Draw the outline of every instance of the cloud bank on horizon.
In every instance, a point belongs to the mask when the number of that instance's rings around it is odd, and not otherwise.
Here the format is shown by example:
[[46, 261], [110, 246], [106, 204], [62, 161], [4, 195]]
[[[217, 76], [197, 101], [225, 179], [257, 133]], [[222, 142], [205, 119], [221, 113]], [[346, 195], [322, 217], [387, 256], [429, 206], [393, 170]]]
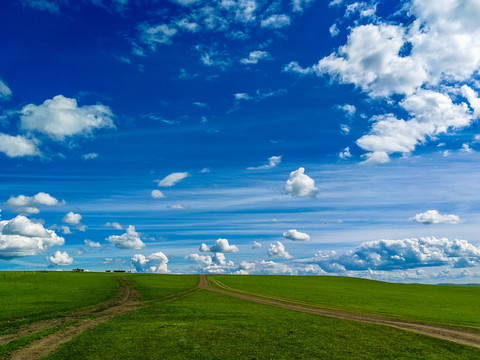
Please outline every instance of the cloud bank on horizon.
[[[166, 273], [285, 274], [334, 274], [397, 281], [480, 282], [479, 196], [480, 97], [480, 2], [476, 0], [404, 1], [397, 3], [378, 0], [268, 1], [173, 0], [161, 3], [144, 0], [130, 1], [17, 0], [0, 4], [0, 30], [10, 37], [0, 45], [4, 57], [0, 58], [0, 161], [1, 171], [0, 270], [72, 266], [101, 271], [115, 264], [139, 272]], [[98, 25], [86, 34], [83, 24], [94, 15]], [[12, 43], [29, 52], [28, 60]], [[31, 21], [38, 25], [32, 33]]]

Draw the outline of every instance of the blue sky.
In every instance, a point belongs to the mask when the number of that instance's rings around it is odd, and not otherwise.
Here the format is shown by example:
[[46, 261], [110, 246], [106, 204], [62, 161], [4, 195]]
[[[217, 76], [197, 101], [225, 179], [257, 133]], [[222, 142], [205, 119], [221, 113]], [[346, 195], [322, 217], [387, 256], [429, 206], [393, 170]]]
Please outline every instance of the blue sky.
[[479, 282], [480, 272], [479, 130], [480, 8], [479, 0], [406, 1], [349, 1], [171, 0], [20, 0], [0, 3], [0, 210], [0, 270], [85, 268], [96, 272], [116, 268], [142, 272], [256, 274], [327, 274], [409, 282]]

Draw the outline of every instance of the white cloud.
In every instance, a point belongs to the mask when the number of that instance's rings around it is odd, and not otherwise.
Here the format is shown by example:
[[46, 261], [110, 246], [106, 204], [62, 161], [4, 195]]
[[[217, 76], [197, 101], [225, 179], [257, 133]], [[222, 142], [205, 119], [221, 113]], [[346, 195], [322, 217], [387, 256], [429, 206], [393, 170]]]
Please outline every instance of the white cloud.
[[236, 93], [234, 94], [235, 100], [251, 100], [252, 98], [249, 94], [245, 93]]
[[291, 259], [292, 257], [285, 249], [284, 245], [281, 242], [277, 241], [277, 242], [273, 244], [271, 243], [268, 250], [268, 256], [270, 257], [286, 259]]
[[147, 44], [155, 52], [157, 45], [162, 44], [172, 44], [172, 38], [177, 34], [178, 30], [174, 27], [170, 25], [163, 24], [152, 26], [144, 23], [139, 26], [140, 36], [141, 41]]
[[140, 254], [136, 254], [131, 258], [131, 262], [138, 272], [161, 273], [170, 273], [170, 270], [168, 268], [168, 263], [169, 261], [167, 256], [163, 253], [159, 251], [151, 254], [147, 256]]
[[291, 9], [295, 12], [303, 12], [305, 8], [306, 7], [312, 2], [315, 0], [293, 0], [292, 5], [293, 5], [293, 9]]
[[98, 154], [96, 153], [88, 153], [81, 156], [84, 160], [88, 160], [97, 158], [98, 156]]
[[203, 168], [201, 171], [201, 173], [210, 173], [210, 169], [208, 168]]
[[250, 52], [248, 58], [244, 58], [240, 60], [241, 63], [246, 64], [256, 64], [261, 60], [265, 60], [270, 58], [270, 54], [269, 53], [265, 51], [261, 51], [257, 50], [257, 51]]
[[472, 153], [474, 151], [470, 146], [469, 144], [464, 143], [459, 151], [467, 154]]
[[120, 236], [112, 235], [106, 238], [105, 240], [115, 244], [116, 247], [122, 249], [141, 249], [145, 247], [145, 245], [136, 231], [134, 226], [131, 225], [126, 228], [126, 233]]
[[200, 25], [195, 22], [190, 21], [186, 18], [184, 18], [176, 22], [176, 25], [180, 28], [190, 32], [195, 33], [199, 31], [200, 29]]
[[37, 208], [42, 205], [47, 206], [56, 206], [65, 205], [65, 201], [59, 201], [48, 193], [40, 192], [35, 195], [31, 197], [29, 196], [21, 195], [14, 197], [12, 195], [6, 203], [10, 207], [15, 208], [16, 212], [24, 214], [35, 214], [41, 211]]
[[68, 234], [72, 234], [72, 233], [69, 227], [64, 225], [60, 226], [60, 228], [63, 234], [68, 235]]
[[350, 132], [351, 131], [350, 126], [349, 126], [345, 124], [340, 124], [340, 130], [343, 136], [344, 135], [348, 135]]
[[329, 7], [338, 6], [342, 4], [343, 2], [343, 0], [332, 0], [331, 2], [330, 0]]
[[183, 205], [179, 204], [174, 204], [172, 205], [168, 205], [167, 207], [171, 209], [180, 210], [185, 210], [188, 208]]
[[216, 273], [220, 273], [230, 272], [234, 269], [235, 265], [232, 261], [227, 261], [223, 253], [215, 253], [211, 256], [205, 255], [191, 254], [187, 255], [184, 259], [190, 260], [194, 260], [197, 264], [201, 272]]
[[0, 152], [4, 153], [9, 157], [35, 156], [41, 155], [40, 151], [37, 147], [38, 142], [33, 139], [29, 139], [19, 135], [17, 136], [11, 136], [6, 134], [0, 133]]
[[[480, 101], [476, 93], [464, 83], [473, 83], [480, 68], [480, 28], [477, 20], [480, 15], [480, 3], [476, 0], [443, 0], [432, 2], [417, 0], [405, 1], [403, 9], [413, 21], [403, 23], [377, 18], [373, 24], [353, 26], [345, 44], [313, 66], [304, 68], [294, 61], [284, 67], [284, 71], [296, 72], [301, 75], [314, 74], [319, 76], [326, 75], [339, 82], [353, 84], [371, 97], [386, 99], [390, 105], [399, 105], [411, 118], [403, 121], [390, 114], [373, 117], [374, 124], [370, 132], [357, 141], [357, 145], [370, 152], [365, 155], [368, 163], [388, 162], [390, 153], [409, 154], [419, 145], [439, 135], [470, 126], [473, 120], [480, 116]], [[348, 6], [347, 15], [375, 16], [375, 7], [365, 3], [357, 2]], [[464, 103], [459, 103], [459, 91], [468, 101], [471, 109]]]
[[295, 229], [291, 229], [286, 232], [283, 233], [283, 237], [290, 240], [297, 241], [303, 241], [307, 242], [311, 240], [310, 235], [309, 235], [305, 233], [299, 232]]
[[89, 239], [85, 239], [84, 242], [86, 246], [93, 248], [101, 248], [102, 246], [99, 242], [95, 242]]
[[216, 240], [215, 244], [208, 246], [206, 244], [202, 243], [199, 250], [203, 252], [228, 253], [237, 252], [239, 251], [238, 247], [234, 245], [230, 245], [227, 239], [224, 239], [220, 238]]
[[90, 135], [95, 129], [108, 128], [113, 128], [114, 126], [112, 118], [113, 114], [108, 106], [98, 104], [78, 107], [76, 99], [67, 98], [62, 95], [58, 95], [51, 99], [46, 100], [43, 104], [39, 105], [30, 104], [25, 106], [20, 112], [20, 126], [22, 130], [33, 131], [39, 132], [47, 135], [54, 140], [63, 141], [67, 136], [82, 135]]
[[342, 151], [338, 154], [338, 155], [340, 159], [345, 160], [351, 158], [352, 156], [350, 152], [350, 148], [348, 147], [347, 147]]
[[46, 11], [51, 13], [53, 14], [57, 14], [61, 11], [60, 10], [58, 6], [54, 1], [44, 0], [21, 0], [24, 5], [24, 6], [28, 6], [34, 9], [42, 11]]
[[82, 218], [82, 215], [77, 213], [72, 212], [68, 212], [62, 219], [62, 222], [66, 223], [70, 225], [79, 225]]
[[275, 14], [271, 15], [267, 18], [261, 21], [260, 25], [264, 28], [278, 29], [289, 26], [291, 22], [291, 18], [287, 15], [283, 14]]
[[420, 144], [424, 143], [427, 139], [447, 132], [452, 129], [458, 129], [469, 126], [473, 120], [470, 112], [466, 104], [454, 104], [447, 95], [429, 90], [420, 90], [415, 93], [406, 97], [399, 105], [414, 118], [407, 120], [398, 119], [392, 114], [373, 117], [374, 124], [369, 133], [357, 140], [357, 145], [367, 151], [374, 153], [381, 153], [381, 161], [388, 160], [388, 155], [395, 153], [409, 154]]
[[362, 243], [355, 249], [338, 256], [335, 252], [328, 253], [318, 252], [313, 259], [307, 261], [315, 262], [328, 272], [340, 273], [346, 270], [350, 271], [373, 270], [401, 270], [432, 266], [451, 265], [458, 267], [465, 266], [469, 264], [480, 264], [480, 249], [464, 240], [450, 240], [446, 238], [424, 237], [398, 240], [381, 240]]
[[269, 158], [268, 159], [268, 164], [263, 165], [256, 167], [250, 167], [246, 168], [249, 170], [266, 169], [268, 169], [275, 168], [277, 165], [281, 163], [282, 157], [283, 156], [273, 156]]
[[356, 107], [353, 105], [349, 104], [345, 104], [343, 105], [337, 105], [336, 108], [344, 112], [346, 116], [350, 118], [354, 116], [356, 112]]
[[120, 223], [116, 222], [108, 222], [103, 226], [108, 227], [113, 227], [115, 229], [119, 230], [123, 230], [124, 228]]
[[5, 84], [5, 82], [0, 79], [0, 100], [8, 100], [10, 97], [12, 93], [11, 89]]
[[442, 223], [449, 224], [457, 224], [461, 222], [461, 220], [459, 216], [451, 214], [441, 214], [436, 210], [429, 210], [425, 212], [417, 214], [413, 217], [408, 220], [413, 221], [420, 223], [427, 224], [438, 224]]
[[182, 180], [190, 176], [191, 175], [187, 172], [174, 172], [176, 173], [172, 173], [161, 180], [154, 180], [158, 182], [158, 186], [163, 187], [169, 187], [173, 186]]
[[293, 196], [303, 197], [308, 198], [312, 198], [316, 196], [318, 190], [315, 186], [315, 181], [303, 172], [306, 170], [302, 166], [297, 170], [291, 172], [289, 178], [286, 183], [285, 188], [285, 192]]
[[151, 197], [155, 199], [158, 199], [165, 198], [165, 195], [159, 190], [153, 190], [151, 193]]
[[49, 257], [47, 257], [48, 261], [55, 265], [63, 266], [67, 266], [72, 264], [74, 259], [68, 255], [68, 253], [64, 251], [65, 252], [56, 251], [54, 255]]
[[64, 244], [64, 238], [59, 236], [52, 230], [45, 229], [42, 224], [36, 223], [21, 215], [19, 215], [13, 219], [0, 221], [0, 258], [5, 259], [36, 255], [44, 251], [51, 246], [60, 246]]
[[474, 118], [480, 118], [480, 100], [477, 93], [467, 85], [463, 85], [461, 88], [462, 94], [468, 101], [470, 105], [470, 106], [474, 111], [473, 116], [474, 114]]
[[262, 246], [262, 244], [256, 241], [253, 241], [252, 248], [253, 249], [257, 248], [261, 248]]
[[334, 23], [334, 24], [330, 26], [329, 31], [330, 35], [333, 37], [337, 36], [338, 35], [340, 31], [336, 23]]

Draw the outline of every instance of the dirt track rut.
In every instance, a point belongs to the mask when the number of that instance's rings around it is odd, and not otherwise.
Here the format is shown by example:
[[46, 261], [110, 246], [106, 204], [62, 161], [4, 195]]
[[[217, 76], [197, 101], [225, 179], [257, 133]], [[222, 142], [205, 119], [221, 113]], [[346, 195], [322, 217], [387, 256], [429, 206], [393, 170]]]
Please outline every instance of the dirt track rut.
[[[109, 302], [96, 309], [86, 312], [77, 313], [74, 317], [58, 319], [34, 324], [29, 328], [30, 333], [51, 328], [51, 324], [57, 321], [62, 321], [60, 324], [86, 316], [97, 315], [93, 318], [81, 319], [76, 323], [66, 328], [33, 342], [26, 347], [19, 349], [12, 353], [11, 359], [16, 360], [24, 360], [41, 359], [57, 349], [58, 347], [74, 338], [77, 335], [97, 325], [114, 317], [131, 312], [139, 306], [140, 302], [134, 300], [138, 294], [132, 285], [126, 281], [122, 281], [122, 286], [116, 296]], [[17, 338], [25, 336], [23, 332], [15, 334]]]
[[[207, 278], [205, 275], [201, 275], [199, 287], [211, 291], [249, 301], [272, 306], [319, 315], [349, 320], [359, 321], [388, 326], [454, 342], [464, 345], [480, 348], [480, 332], [471, 331], [467, 329], [449, 327], [384, 318], [376, 316], [350, 313], [335, 310], [325, 309], [309, 306], [302, 305], [271, 299], [260, 294], [245, 293], [235, 289], [230, 290], [224, 289], [219, 289], [211, 287]], [[216, 280], [217, 285], [227, 288], [227, 287]]]

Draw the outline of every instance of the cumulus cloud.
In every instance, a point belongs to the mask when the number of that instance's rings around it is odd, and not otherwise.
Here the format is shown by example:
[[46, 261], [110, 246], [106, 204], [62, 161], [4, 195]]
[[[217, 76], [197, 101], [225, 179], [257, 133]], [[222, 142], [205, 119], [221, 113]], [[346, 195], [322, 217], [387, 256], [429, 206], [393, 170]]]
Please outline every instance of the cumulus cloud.
[[345, 160], [351, 158], [352, 156], [350, 152], [350, 148], [348, 147], [347, 147], [342, 151], [338, 154], [338, 155], [340, 159]]
[[258, 63], [261, 60], [266, 60], [270, 58], [270, 54], [268, 52], [264, 51], [257, 50], [257, 51], [250, 52], [249, 56], [246, 58], [241, 59], [240, 62], [244, 64], [249, 64], [253, 65]]
[[71, 265], [73, 263], [74, 259], [68, 255], [68, 253], [64, 251], [65, 252], [56, 251], [53, 256], [47, 257], [48, 261], [54, 265], [65, 266]]
[[277, 241], [277, 242], [273, 244], [271, 243], [268, 250], [268, 256], [270, 257], [286, 259], [291, 259], [292, 257], [285, 249], [284, 245], [281, 242]]
[[253, 249], [257, 248], [261, 248], [262, 246], [262, 244], [256, 241], [253, 241], [252, 247]]
[[285, 188], [286, 193], [290, 194], [290, 195], [299, 197], [310, 198], [316, 197], [318, 190], [315, 186], [315, 181], [303, 172], [306, 170], [302, 167], [297, 170], [291, 172], [289, 178], [286, 183]]
[[230, 245], [227, 239], [224, 239], [220, 238], [216, 240], [215, 244], [208, 246], [206, 244], [202, 243], [199, 249], [200, 251], [205, 252], [226, 253], [238, 252], [239, 251], [238, 247], [234, 245]]
[[51, 246], [60, 246], [64, 244], [64, 238], [57, 235], [53, 230], [45, 229], [42, 224], [36, 223], [21, 215], [19, 215], [13, 219], [0, 221], [0, 259], [10, 259], [20, 257], [36, 255], [44, 251]]
[[325, 270], [329, 272], [339, 273], [347, 271], [378, 270], [401, 270], [432, 266], [451, 265], [462, 266], [462, 264], [480, 264], [480, 249], [471, 244], [465, 240], [450, 240], [446, 238], [423, 237], [398, 240], [379, 240], [362, 243], [355, 249], [339, 255], [334, 252], [327, 253], [319, 251], [312, 260]]
[[281, 163], [282, 157], [283, 156], [273, 156], [269, 158], [268, 159], [268, 164], [263, 165], [256, 167], [249, 167], [246, 169], [250, 170], [265, 169], [270, 169], [275, 167], [279, 164]]
[[21, 195], [17, 196], [11, 196], [6, 203], [9, 207], [14, 208], [16, 212], [24, 214], [35, 214], [41, 211], [37, 208], [40, 206], [56, 206], [65, 205], [65, 201], [60, 201], [53, 197], [49, 194], [44, 192], [40, 192], [35, 195], [30, 197], [30, 196]]
[[289, 26], [291, 22], [291, 18], [287, 15], [283, 14], [273, 14], [266, 18], [266, 19], [262, 20], [260, 24], [262, 28], [278, 29]]
[[339, 110], [343, 111], [346, 116], [349, 117], [353, 117], [357, 111], [355, 106], [350, 104], [345, 104], [343, 105], [338, 105], [335, 107]]
[[106, 222], [104, 226], [107, 227], [113, 227], [115, 229], [119, 230], [123, 230], [124, 228], [120, 223], [116, 222]]
[[158, 199], [165, 198], [165, 195], [159, 190], [153, 190], [151, 193], [151, 197], [155, 199]]
[[90, 135], [94, 130], [104, 128], [113, 128], [113, 114], [109, 107], [101, 104], [78, 107], [76, 99], [68, 98], [62, 95], [58, 95], [51, 99], [46, 100], [43, 104], [39, 105], [30, 104], [25, 106], [20, 112], [20, 126], [22, 130], [42, 133], [57, 141], [63, 141], [67, 137], [78, 135]]
[[159, 187], [170, 187], [175, 185], [182, 180], [190, 176], [191, 175], [187, 172], [176, 172], [170, 174], [161, 180], [154, 180], [159, 183], [158, 184]]
[[77, 213], [72, 212], [68, 212], [62, 219], [62, 222], [66, 223], [70, 225], [79, 225], [82, 218], [82, 215]]
[[145, 247], [145, 245], [141, 239], [139, 234], [135, 230], [135, 226], [131, 225], [127, 227], [126, 232], [122, 235], [118, 236], [116, 235], [112, 235], [106, 238], [105, 240], [115, 244], [116, 247], [122, 249], [135, 249], [139, 250]]
[[454, 104], [447, 95], [430, 90], [418, 90], [417, 92], [405, 98], [399, 105], [413, 116], [408, 120], [398, 119], [391, 114], [372, 117], [374, 124], [369, 133], [357, 140], [357, 145], [363, 149], [372, 153], [369, 158], [377, 153], [383, 163], [389, 160], [387, 155], [394, 153], [409, 154], [420, 144], [425, 142], [429, 138], [445, 133], [452, 129], [458, 129], [469, 126], [473, 119], [466, 103]]
[[303, 241], [307, 242], [311, 240], [310, 235], [300, 232], [295, 229], [291, 229], [286, 232], [283, 233], [283, 237], [290, 240], [297, 241]]
[[12, 92], [5, 82], [0, 79], [0, 100], [8, 100], [12, 94]]
[[84, 242], [86, 246], [93, 248], [101, 248], [102, 246], [99, 242], [95, 242], [89, 239], [85, 239]]
[[169, 261], [167, 256], [162, 252], [158, 251], [147, 256], [140, 254], [135, 254], [131, 259], [131, 264], [136, 268], [137, 272], [160, 273], [171, 273], [167, 266]]
[[68, 234], [72, 234], [72, 233], [69, 227], [64, 225], [60, 226], [60, 228], [63, 234], [68, 235]]
[[[368, 134], [358, 139], [357, 144], [366, 151], [366, 163], [384, 163], [389, 161], [389, 156], [394, 153], [409, 154], [419, 145], [439, 135], [467, 127], [480, 116], [480, 103], [476, 92], [466, 84], [473, 82], [480, 67], [480, 28], [475, 20], [480, 14], [480, 3], [475, 0], [445, 0], [434, 2], [411, 0], [405, 2], [403, 10], [407, 12], [413, 22], [399, 23], [376, 18], [373, 24], [357, 25], [352, 28], [345, 44], [313, 66], [303, 67], [294, 61], [284, 67], [284, 71], [297, 73], [301, 75], [315, 74], [319, 76], [328, 75], [331, 79], [340, 83], [352, 84], [373, 98], [383, 98], [391, 105], [396, 105], [409, 116], [404, 120], [389, 114], [373, 116], [373, 126]], [[348, 5], [349, 15], [370, 16], [375, 15], [375, 8], [358, 2]], [[459, 98], [459, 91], [467, 100], [471, 108]]]
[[457, 224], [461, 222], [461, 220], [459, 216], [451, 214], [441, 214], [436, 210], [429, 210], [425, 212], [417, 214], [413, 217], [408, 220], [413, 221], [420, 223], [427, 224], [438, 224], [442, 223], [449, 224]]
[[7, 155], [9, 157], [37, 156], [41, 155], [40, 151], [37, 147], [37, 141], [19, 135], [17, 136], [11, 136], [6, 134], [0, 133], [0, 151]]
[[228, 271], [230, 272], [234, 269], [235, 265], [232, 261], [227, 261], [225, 255], [222, 253], [215, 253], [211, 256], [205, 255], [191, 254], [187, 255], [184, 259], [190, 260], [194, 260], [197, 264], [199, 268], [202, 272], [215, 273], [224, 273]]

